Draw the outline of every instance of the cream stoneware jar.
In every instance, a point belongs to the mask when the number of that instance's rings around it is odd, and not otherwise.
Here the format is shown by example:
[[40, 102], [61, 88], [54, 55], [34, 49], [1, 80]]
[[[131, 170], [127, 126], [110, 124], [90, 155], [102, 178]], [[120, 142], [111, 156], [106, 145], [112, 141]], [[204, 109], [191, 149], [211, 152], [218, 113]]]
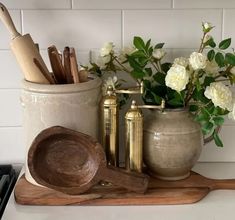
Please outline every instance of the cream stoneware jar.
[[151, 111], [144, 123], [144, 161], [150, 174], [155, 177], [167, 180], [180, 180], [188, 177], [191, 169], [197, 161], [201, 153], [203, 142], [203, 137], [200, 125], [194, 121], [193, 116], [187, 109], [178, 109], [170, 110], [167, 109], [163, 112], [156, 110]]
[[[22, 83], [21, 100], [23, 111], [23, 127], [27, 152], [33, 140], [39, 132], [46, 128], [58, 125], [85, 133], [96, 138], [98, 137], [98, 119], [99, 103], [101, 96], [101, 86], [102, 82], [100, 78], [96, 77], [90, 77], [88, 82], [76, 84], [69, 84], [53, 85], [32, 83], [24, 80]], [[26, 156], [25, 175], [26, 179], [33, 184], [37, 184], [30, 174], [27, 164], [27, 158]]]

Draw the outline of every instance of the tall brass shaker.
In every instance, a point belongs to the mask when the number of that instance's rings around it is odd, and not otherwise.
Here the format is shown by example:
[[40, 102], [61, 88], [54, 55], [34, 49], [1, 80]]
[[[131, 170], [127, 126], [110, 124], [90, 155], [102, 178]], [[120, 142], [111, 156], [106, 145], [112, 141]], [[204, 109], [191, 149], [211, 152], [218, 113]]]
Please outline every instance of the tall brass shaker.
[[108, 86], [106, 94], [101, 101], [101, 133], [102, 131], [101, 138], [101, 143], [104, 148], [106, 155], [107, 163], [114, 166], [118, 167], [119, 165], [119, 160], [118, 129], [118, 102], [117, 97], [114, 90], [112, 86]]

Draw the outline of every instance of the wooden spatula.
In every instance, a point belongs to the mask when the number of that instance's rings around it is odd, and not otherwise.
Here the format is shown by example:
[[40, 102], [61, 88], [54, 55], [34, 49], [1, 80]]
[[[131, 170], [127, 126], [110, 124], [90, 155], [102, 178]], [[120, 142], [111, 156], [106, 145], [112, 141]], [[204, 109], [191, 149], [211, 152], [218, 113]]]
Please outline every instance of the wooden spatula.
[[66, 82], [65, 72], [60, 55], [57, 49], [53, 44], [52, 46], [48, 47], [48, 54], [50, 61], [52, 69], [53, 72], [56, 79], [59, 84], [65, 84]]
[[75, 52], [75, 49], [74, 48], [70, 48], [70, 61], [71, 73], [73, 77], [73, 82], [75, 83], [79, 83], [80, 81], [79, 76], [79, 72], [78, 67], [77, 60]]
[[64, 64], [65, 73], [66, 77], [67, 83], [73, 83], [73, 77], [71, 73], [70, 58], [70, 49], [69, 47], [65, 47], [63, 52]]

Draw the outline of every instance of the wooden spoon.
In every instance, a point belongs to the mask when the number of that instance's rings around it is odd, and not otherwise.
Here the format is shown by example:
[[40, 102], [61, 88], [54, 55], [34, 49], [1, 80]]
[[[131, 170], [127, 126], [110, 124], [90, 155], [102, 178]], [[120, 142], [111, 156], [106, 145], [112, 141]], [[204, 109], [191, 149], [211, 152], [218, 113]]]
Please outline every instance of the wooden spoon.
[[29, 170], [33, 178], [40, 184], [68, 194], [79, 194], [85, 192], [102, 180], [127, 188], [128, 190], [143, 193], [147, 190], [148, 184], [148, 176], [138, 173], [131, 173], [112, 166], [107, 167], [106, 164], [105, 154], [102, 146], [95, 140], [91, 137], [82, 133], [71, 130], [63, 127], [56, 126], [44, 130], [36, 137], [31, 146], [28, 153], [28, 164]]

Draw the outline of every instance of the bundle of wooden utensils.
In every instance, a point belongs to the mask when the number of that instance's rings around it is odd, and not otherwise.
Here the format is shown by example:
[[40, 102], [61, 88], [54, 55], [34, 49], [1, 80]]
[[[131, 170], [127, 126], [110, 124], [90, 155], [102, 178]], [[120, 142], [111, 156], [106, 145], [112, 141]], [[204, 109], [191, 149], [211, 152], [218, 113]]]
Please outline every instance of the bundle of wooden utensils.
[[26, 80], [31, 82], [43, 84], [60, 84], [75, 83], [86, 82], [88, 74], [86, 70], [82, 69], [79, 70], [77, 62], [74, 48], [65, 47], [63, 52], [63, 56], [59, 53], [55, 46], [48, 47], [48, 52], [52, 68], [53, 73], [50, 73], [39, 52], [39, 48], [37, 44], [35, 44], [33, 40], [29, 34], [22, 35], [18, 32], [6, 7], [0, 2], [0, 19], [9, 31], [11, 35], [11, 41], [10, 45], [13, 52], [21, 68], [23, 73]]
[[88, 73], [85, 69], [79, 68], [77, 61], [75, 50], [74, 48], [65, 47], [63, 51], [63, 54], [59, 52], [55, 46], [54, 45], [49, 47], [48, 48], [48, 55], [49, 57], [52, 70], [52, 73], [50, 73], [45, 69], [43, 67], [40, 63], [36, 58], [33, 59], [34, 63], [38, 68], [41, 72], [43, 76], [47, 79], [50, 84], [64, 84], [79, 83], [86, 82], [88, 79]]

